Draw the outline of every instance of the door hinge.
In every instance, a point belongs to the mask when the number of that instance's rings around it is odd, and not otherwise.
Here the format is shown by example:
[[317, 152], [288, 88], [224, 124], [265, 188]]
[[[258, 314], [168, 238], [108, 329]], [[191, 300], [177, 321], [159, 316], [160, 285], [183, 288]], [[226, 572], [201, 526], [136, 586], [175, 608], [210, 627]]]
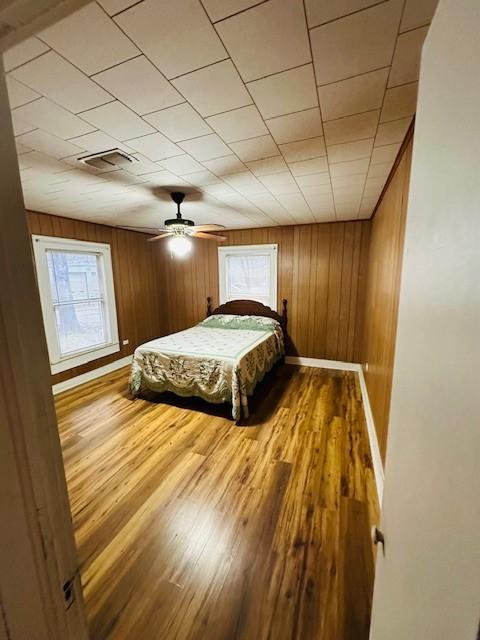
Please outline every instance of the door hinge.
[[75, 576], [64, 582], [62, 589], [63, 590], [63, 594], [65, 605], [66, 610], [70, 608], [75, 599]]

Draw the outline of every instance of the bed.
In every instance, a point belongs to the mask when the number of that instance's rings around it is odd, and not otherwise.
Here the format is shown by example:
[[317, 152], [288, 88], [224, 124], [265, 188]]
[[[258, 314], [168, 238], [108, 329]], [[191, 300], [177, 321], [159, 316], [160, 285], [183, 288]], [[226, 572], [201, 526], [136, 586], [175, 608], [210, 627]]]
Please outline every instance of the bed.
[[135, 350], [131, 368], [129, 386], [133, 397], [139, 396], [146, 389], [156, 392], [170, 391], [180, 396], [196, 396], [212, 403], [230, 403], [232, 407], [232, 416], [235, 421], [248, 417], [248, 396], [252, 395], [257, 384], [274, 365], [283, 358], [287, 318], [286, 307], [287, 303], [284, 299], [281, 315], [259, 302], [248, 300], [237, 300], [228, 302], [213, 310], [207, 298], [207, 318], [189, 329], [147, 342]]

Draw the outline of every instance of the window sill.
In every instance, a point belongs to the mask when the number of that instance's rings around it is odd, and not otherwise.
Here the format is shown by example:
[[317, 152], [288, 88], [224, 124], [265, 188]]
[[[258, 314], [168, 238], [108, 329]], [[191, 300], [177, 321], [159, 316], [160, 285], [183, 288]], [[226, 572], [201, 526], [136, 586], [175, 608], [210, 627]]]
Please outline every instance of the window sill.
[[70, 357], [65, 358], [55, 363], [51, 363], [51, 373], [54, 374], [62, 372], [103, 357], [120, 351], [120, 344], [117, 342], [80, 353]]

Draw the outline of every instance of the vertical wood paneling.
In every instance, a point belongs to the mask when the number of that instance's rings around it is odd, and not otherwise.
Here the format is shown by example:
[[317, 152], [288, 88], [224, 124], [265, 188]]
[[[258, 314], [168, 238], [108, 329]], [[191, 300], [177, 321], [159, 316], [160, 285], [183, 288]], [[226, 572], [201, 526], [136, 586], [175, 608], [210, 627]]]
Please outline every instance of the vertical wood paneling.
[[[223, 232], [228, 238], [222, 245], [277, 243], [279, 247], [278, 266], [278, 300], [288, 299], [289, 332], [288, 353], [308, 357], [355, 361], [359, 356], [361, 335], [357, 327], [362, 327], [365, 277], [364, 272], [367, 258], [370, 221], [354, 221], [345, 223], [331, 223], [230, 231]], [[170, 258], [167, 244], [161, 244], [162, 279], [166, 281], [167, 332], [183, 330], [205, 317], [205, 298], [210, 294], [214, 305], [218, 306], [218, 252], [216, 243], [194, 240], [192, 254], [183, 260]]]
[[399, 161], [374, 215], [371, 225], [371, 232], [366, 293], [363, 351], [362, 361], [368, 364], [368, 370], [364, 373], [382, 457], [385, 461], [395, 348], [400, 284], [411, 159], [413, 142], [410, 138]]
[[[120, 351], [116, 353], [52, 376], [52, 383], [59, 382], [99, 367], [131, 354], [138, 345], [165, 333], [166, 320], [164, 316], [166, 293], [165, 283], [159, 275], [164, 263], [163, 251], [156, 243], [147, 243], [147, 235], [87, 222], [73, 220], [35, 212], [28, 212], [28, 222], [30, 233], [106, 243], [111, 245], [115, 293], [120, 345]], [[123, 339], [129, 339], [129, 345], [122, 346]]]

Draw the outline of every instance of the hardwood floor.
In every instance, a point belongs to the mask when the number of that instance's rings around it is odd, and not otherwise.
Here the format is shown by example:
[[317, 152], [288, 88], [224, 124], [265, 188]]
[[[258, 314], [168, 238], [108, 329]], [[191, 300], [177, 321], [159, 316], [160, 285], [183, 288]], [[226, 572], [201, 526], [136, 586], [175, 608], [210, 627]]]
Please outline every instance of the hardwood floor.
[[373, 555], [370, 540], [370, 525], [377, 522], [376, 492], [358, 382], [354, 373], [281, 366], [259, 386], [252, 404], [252, 415], [245, 427], [232, 424], [227, 405], [217, 406], [167, 395], [131, 401], [127, 392], [125, 368], [58, 396], [56, 404], [91, 636], [92, 640], [367, 640], [373, 576]]

